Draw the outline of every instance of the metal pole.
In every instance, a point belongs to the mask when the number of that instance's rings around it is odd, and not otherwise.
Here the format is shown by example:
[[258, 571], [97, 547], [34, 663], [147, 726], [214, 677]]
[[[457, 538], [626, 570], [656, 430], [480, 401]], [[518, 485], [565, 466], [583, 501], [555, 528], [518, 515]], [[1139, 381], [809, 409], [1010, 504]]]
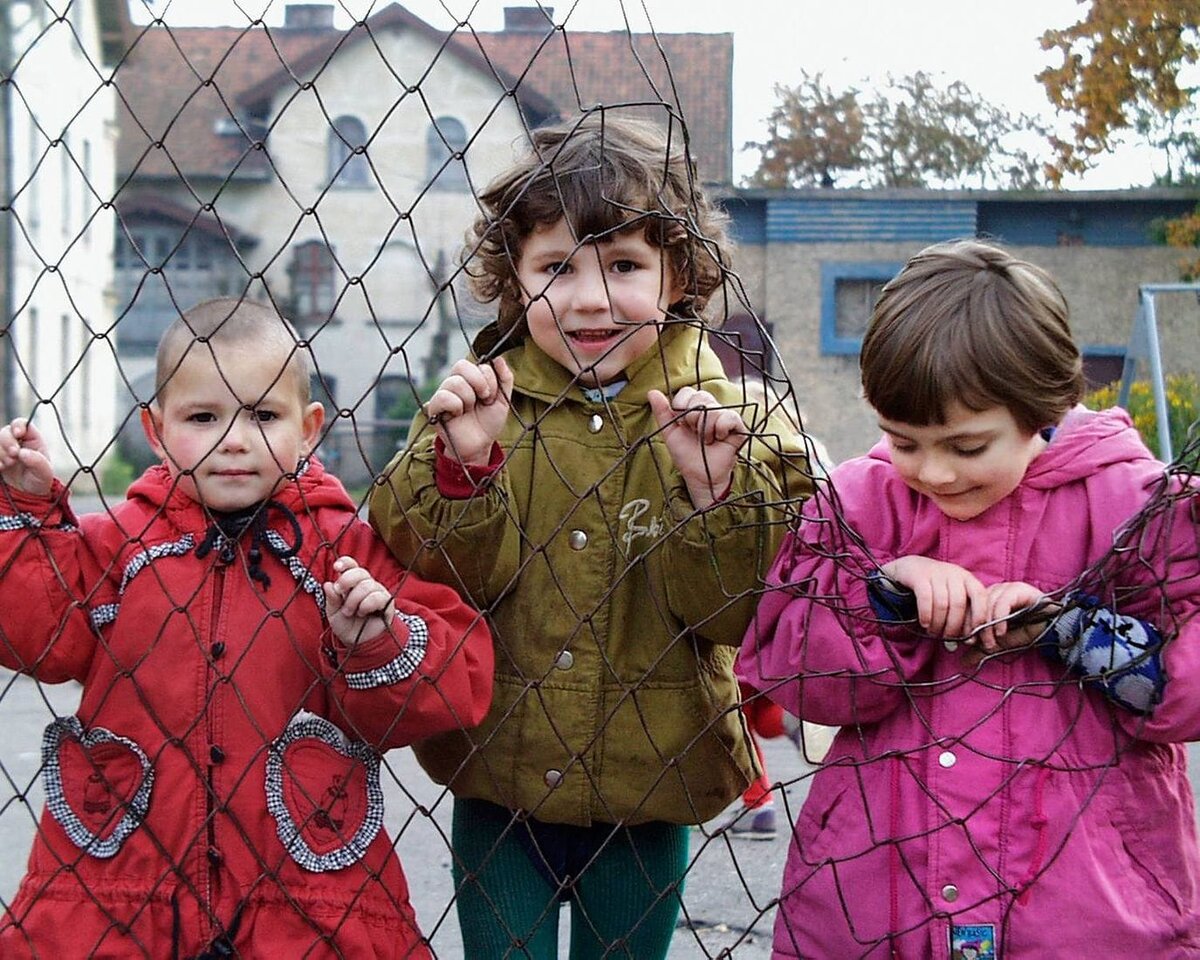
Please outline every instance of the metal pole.
[[1173, 455], [1168, 408], [1166, 400], [1164, 378], [1157, 330], [1154, 293], [1150, 292], [1145, 296], [1146, 314], [1146, 332], [1152, 385], [1155, 403], [1159, 440], [1159, 458], [1169, 464], [1173, 459]]
[[14, 190], [12, 100], [12, 0], [0, 0], [0, 135], [3, 139], [2, 156], [2, 182], [0, 188], [0, 278], [0, 377], [2, 381], [0, 422], [9, 422], [16, 414], [16, 356], [13, 336], [15, 295], [14, 291], [15, 269], [13, 194]]

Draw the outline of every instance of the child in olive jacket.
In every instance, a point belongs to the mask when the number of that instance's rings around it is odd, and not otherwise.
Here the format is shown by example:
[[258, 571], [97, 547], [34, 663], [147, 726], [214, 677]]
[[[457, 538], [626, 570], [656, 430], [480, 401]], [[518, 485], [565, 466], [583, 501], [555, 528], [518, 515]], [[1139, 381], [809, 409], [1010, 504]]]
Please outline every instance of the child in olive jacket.
[[404, 563], [428, 577], [459, 587], [492, 617], [498, 645], [494, 704], [480, 729], [434, 738], [417, 750], [423, 766], [455, 793], [453, 841], [460, 921], [469, 957], [502, 957], [519, 941], [533, 957], [556, 956], [558, 898], [572, 901], [573, 957], [610, 947], [640, 958], [663, 957], [675, 925], [688, 844], [686, 826], [712, 817], [738, 796], [756, 774], [731, 667], [765, 570], [782, 536], [786, 502], [809, 489], [799, 440], [782, 419], [747, 424], [745, 394], [726, 378], [698, 315], [723, 281], [724, 239], [721, 220], [694, 180], [683, 154], [656, 129], [602, 115], [534, 133], [534, 150], [484, 192], [469, 265], [483, 300], [499, 300], [499, 320], [477, 338], [471, 359], [459, 361], [425, 408], [434, 428], [422, 423], [371, 499], [371, 519]]

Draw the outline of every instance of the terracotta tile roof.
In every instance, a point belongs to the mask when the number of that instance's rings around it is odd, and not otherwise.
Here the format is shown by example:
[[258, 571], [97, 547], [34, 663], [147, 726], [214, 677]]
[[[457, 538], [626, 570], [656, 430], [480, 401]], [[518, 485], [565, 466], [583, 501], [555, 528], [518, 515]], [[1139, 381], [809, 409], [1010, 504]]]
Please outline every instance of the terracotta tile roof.
[[[370, 33], [361, 27], [349, 31], [234, 28], [173, 28], [145, 27], [114, 75], [121, 100], [118, 165], [121, 177], [215, 180], [269, 177], [268, 156], [251, 146], [256, 133], [240, 132], [232, 120], [243, 117], [280, 86], [296, 83], [291, 77], [321, 64], [335, 49], [342, 56]], [[733, 46], [731, 34], [628, 34], [624, 32], [567, 32], [458, 32], [446, 44], [447, 52], [496, 77], [501, 86], [514, 89], [528, 120], [534, 124], [553, 116], [574, 116], [581, 108], [627, 103], [672, 104], [688, 122], [692, 150], [705, 181], [729, 182], [731, 173], [731, 79]], [[394, 26], [420, 30], [440, 44], [446, 36], [393, 3], [369, 20], [370, 32]], [[662, 119], [663, 106], [646, 110]]]
[[266, 156], [251, 149], [251, 139], [240, 133], [222, 135], [216, 132], [217, 121], [231, 122], [237, 108], [238, 94], [329, 39], [314, 32], [231, 28], [177, 28], [151, 27], [142, 32], [114, 77], [122, 104], [119, 113], [118, 169], [120, 177], [221, 178], [232, 176], [262, 177], [267, 173]]
[[731, 110], [733, 42], [732, 34], [629, 34], [625, 32], [577, 32], [563, 31], [460, 33], [455, 40], [481, 51], [489, 62], [520, 79], [520, 86], [532, 85], [557, 105], [560, 117], [602, 104], [660, 104], [646, 107], [647, 115], [663, 120], [663, 101], [673, 107], [687, 122], [693, 153], [704, 181], [727, 183], [731, 180], [732, 150], [732, 121]]
[[134, 188], [125, 190], [115, 203], [116, 214], [123, 225], [126, 221], [141, 222], [152, 219], [165, 220], [187, 229], [229, 241], [233, 245], [240, 248], [250, 247], [258, 243], [258, 238], [220, 218], [216, 211], [209, 212], [202, 209], [200, 203], [190, 207], [175, 202], [151, 190]]

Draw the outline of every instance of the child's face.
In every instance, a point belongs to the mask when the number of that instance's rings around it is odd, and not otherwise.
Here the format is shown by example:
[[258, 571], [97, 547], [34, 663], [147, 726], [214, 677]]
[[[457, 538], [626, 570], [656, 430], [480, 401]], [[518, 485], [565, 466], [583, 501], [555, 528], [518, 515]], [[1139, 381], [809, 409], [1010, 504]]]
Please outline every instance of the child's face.
[[893, 466], [911, 489], [929, 498], [949, 518], [966, 521], [976, 517], [1007, 496], [1018, 486], [1031, 462], [1046, 446], [1039, 432], [1030, 433], [1021, 428], [1007, 408], [999, 406], [980, 412], [972, 411], [955, 402], [946, 411], [946, 424], [916, 426], [880, 417], [878, 422], [887, 435]]
[[539, 348], [588, 385], [602, 385], [619, 379], [627, 367], [656, 343], [667, 306], [679, 299], [681, 290], [661, 249], [650, 244], [639, 229], [613, 235], [608, 239], [578, 247], [565, 218], [553, 225], [536, 228], [523, 243], [517, 266], [530, 335]]
[[271, 496], [281, 484], [285, 473], [295, 472], [300, 458], [312, 451], [325, 416], [320, 403], [303, 404], [292, 369], [279, 376], [289, 352], [280, 346], [250, 349], [246, 343], [213, 344], [216, 360], [206, 344], [193, 346], [166, 386], [164, 399], [142, 415], [150, 446], [164, 459], [183, 493], [215, 510], [228, 511], [246, 508]]

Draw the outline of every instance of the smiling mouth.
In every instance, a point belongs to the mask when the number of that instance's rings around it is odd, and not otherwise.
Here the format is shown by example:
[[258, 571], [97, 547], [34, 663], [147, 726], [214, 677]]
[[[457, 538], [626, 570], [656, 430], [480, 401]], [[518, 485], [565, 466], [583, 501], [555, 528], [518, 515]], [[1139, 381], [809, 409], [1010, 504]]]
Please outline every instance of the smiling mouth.
[[621, 331], [615, 328], [601, 328], [597, 329], [584, 329], [572, 331], [566, 335], [573, 341], [585, 344], [595, 344], [604, 343], [620, 335]]

